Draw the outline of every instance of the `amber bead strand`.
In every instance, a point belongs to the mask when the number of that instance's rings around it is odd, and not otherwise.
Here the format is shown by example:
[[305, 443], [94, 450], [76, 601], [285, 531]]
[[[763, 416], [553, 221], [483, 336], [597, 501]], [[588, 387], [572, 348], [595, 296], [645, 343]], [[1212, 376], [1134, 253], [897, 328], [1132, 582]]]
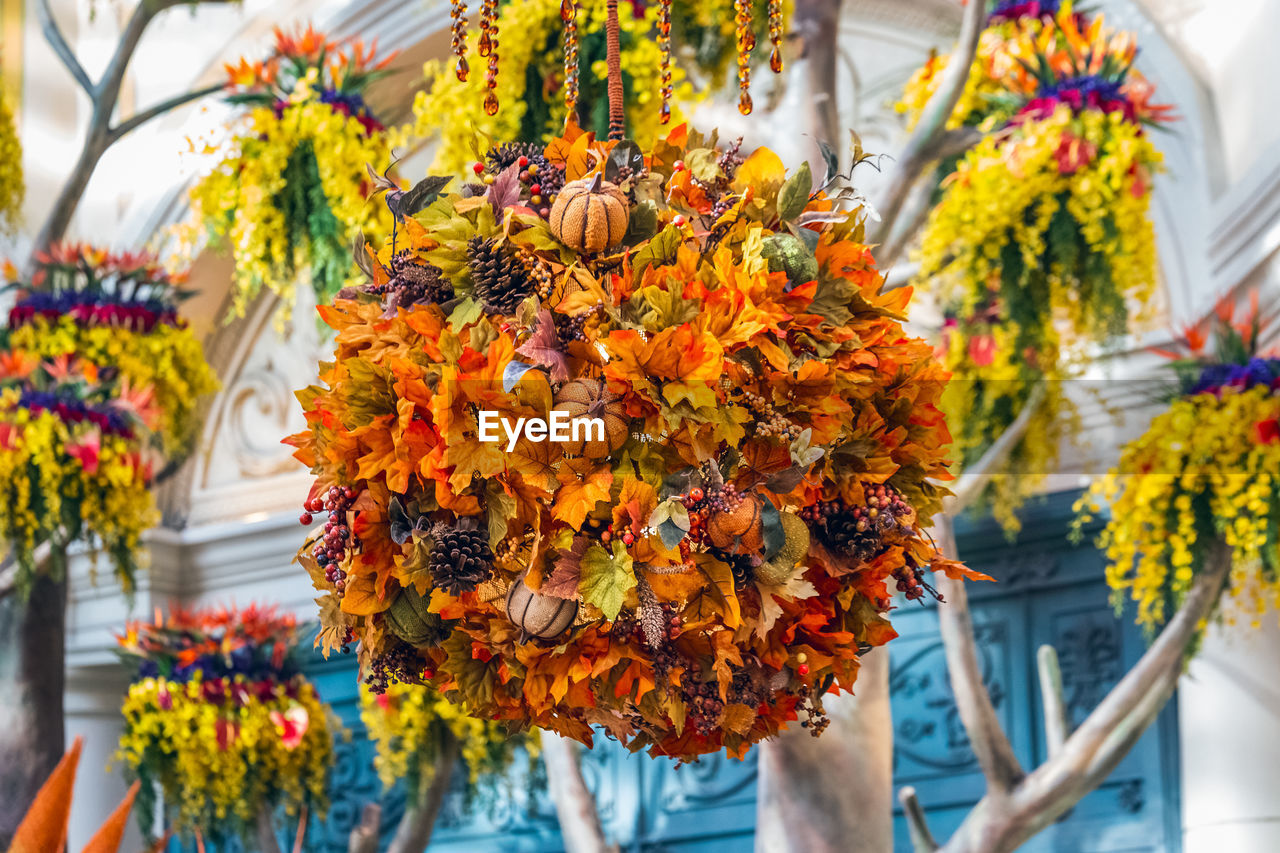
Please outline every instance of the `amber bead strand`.
[[753, 15], [752, 0], [735, 0], [735, 15], [737, 42], [738, 79], [740, 92], [739, 111], [744, 115], [749, 115], [754, 107], [749, 93], [750, 81], [750, 64], [751, 54], [755, 47], [755, 37], [752, 24]]
[[579, 89], [579, 68], [576, 0], [562, 0], [560, 11], [561, 19], [564, 26], [564, 96], [569, 118], [574, 118]]
[[672, 76], [671, 53], [671, 0], [661, 0], [659, 9], [658, 32], [658, 38], [661, 55], [661, 100], [660, 123], [668, 124], [671, 118]]
[[499, 47], [497, 15], [497, 0], [481, 0], [480, 17], [480, 26], [481, 32], [478, 48], [479, 55], [488, 59], [485, 79], [487, 90], [483, 104], [486, 115], [495, 115], [499, 109], [499, 103], [496, 92], [499, 63]]
[[469, 65], [466, 58], [467, 4], [462, 0], [453, 0], [450, 13], [452, 21], [452, 51], [457, 58], [455, 73], [459, 81], [466, 82], [469, 72]]
[[776, 74], [781, 73], [784, 66], [781, 48], [783, 33], [782, 10], [782, 0], [768, 0], [768, 25], [769, 37], [772, 48], [770, 56], [770, 68]]

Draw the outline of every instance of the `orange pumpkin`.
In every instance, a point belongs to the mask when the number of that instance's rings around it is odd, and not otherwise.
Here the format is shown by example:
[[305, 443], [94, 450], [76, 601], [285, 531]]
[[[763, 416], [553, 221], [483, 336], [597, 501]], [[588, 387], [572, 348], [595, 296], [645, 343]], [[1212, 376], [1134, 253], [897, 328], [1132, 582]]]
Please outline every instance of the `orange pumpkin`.
[[521, 578], [510, 587], [506, 600], [506, 612], [508, 617], [522, 632], [520, 641], [524, 643], [529, 637], [552, 639], [560, 635], [572, 625], [579, 608], [577, 601], [555, 597], [531, 590]]
[[716, 548], [728, 554], [740, 555], [757, 554], [763, 552], [762, 499], [754, 495], [747, 495], [732, 512], [716, 512], [707, 519], [706, 528], [708, 541]]
[[[603, 459], [626, 442], [630, 433], [630, 420], [625, 412], [621, 396], [612, 393], [603, 379], [578, 379], [565, 384], [556, 395], [553, 410], [565, 412], [571, 420], [582, 418], [600, 418], [604, 424], [604, 439], [596, 438], [592, 430], [580, 430], [578, 440], [559, 443], [565, 454], [585, 456], [592, 459]], [[587, 440], [584, 435], [594, 436]]]
[[605, 181], [598, 172], [593, 179], [584, 179], [567, 183], [558, 193], [550, 211], [549, 222], [554, 236], [567, 246], [579, 252], [594, 253], [618, 244], [624, 238], [628, 224], [630, 203], [618, 185]]

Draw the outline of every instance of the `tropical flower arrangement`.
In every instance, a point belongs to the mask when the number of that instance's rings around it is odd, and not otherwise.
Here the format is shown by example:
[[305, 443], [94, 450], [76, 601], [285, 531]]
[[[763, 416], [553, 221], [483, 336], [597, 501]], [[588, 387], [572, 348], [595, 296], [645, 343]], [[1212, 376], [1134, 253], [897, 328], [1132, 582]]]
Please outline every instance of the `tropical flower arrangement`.
[[1118, 466], [1081, 499], [1079, 508], [1086, 522], [1103, 502], [1110, 507], [1110, 519], [1098, 540], [1108, 557], [1107, 577], [1118, 609], [1128, 597], [1137, 603], [1137, 622], [1151, 629], [1159, 626], [1178, 607], [1204, 563], [1210, 544], [1220, 538], [1231, 548], [1233, 561], [1226, 594], [1255, 621], [1267, 607], [1280, 606], [1280, 352], [1258, 352], [1259, 324], [1256, 308], [1238, 322], [1231, 302], [1222, 302], [1214, 319], [1211, 350], [1209, 329], [1198, 325], [1185, 331], [1182, 352], [1172, 353], [1179, 385], [1167, 411], [1157, 416], [1143, 435], [1123, 448]]
[[[915, 600], [930, 591], [924, 570], [968, 571], [941, 559], [922, 531], [945, 495], [947, 431], [938, 403], [947, 377], [925, 342], [906, 336], [900, 322], [910, 291], [886, 293], [863, 238], [862, 209], [841, 210], [856, 194], [839, 177], [815, 188], [807, 164], [790, 177], [767, 148], [748, 154], [680, 127], [646, 154], [633, 142], [605, 143], [572, 127], [538, 154], [523, 145], [500, 146], [478, 167], [483, 177], [442, 194], [448, 178], [431, 178], [409, 192], [426, 208], [400, 225], [401, 241], [357, 258], [372, 280], [319, 310], [336, 334], [336, 352], [317, 385], [298, 392], [309, 428], [288, 440], [317, 477], [301, 521], [327, 511], [328, 523], [299, 553], [318, 590], [326, 650], [358, 641], [368, 684], [428, 682], [475, 715], [520, 729], [534, 724], [590, 744], [595, 725], [631, 747], [686, 760], [723, 749], [736, 755], [801, 716], [815, 734], [823, 730], [822, 696], [854, 687], [861, 653], [896, 636], [886, 616], [894, 588]], [[565, 183], [549, 212], [539, 209], [521, 175], [563, 169]], [[552, 442], [519, 424], [585, 418], [595, 431]]]
[[[432, 169], [458, 174], [494, 143], [536, 139], [539, 147], [562, 131], [571, 115], [566, 101], [561, 0], [512, 0], [499, 6], [496, 29], [502, 36], [502, 72], [493, 91], [502, 108], [490, 115], [475, 111], [488, 90], [485, 74], [473, 73], [464, 82], [437, 60], [426, 64], [424, 72], [431, 85], [417, 94], [413, 107], [414, 123], [403, 139], [440, 137]], [[659, 4], [624, 3], [619, 25], [627, 125], [642, 145], [652, 145], [654, 128], [660, 127], [661, 50], [656, 38]], [[579, 75], [574, 121], [603, 135], [608, 127], [608, 107], [605, 87], [605, 0], [577, 0], [578, 60], [586, 72]], [[681, 68], [672, 68], [675, 121], [682, 119], [681, 104], [696, 101], [695, 89], [686, 82]], [[482, 33], [474, 32], [467, 39], [473, 53]]]
[[381, 235], [391, 223], [382, 205], [368, 203], [367, 163], [383, 163], [389, 146], [387, 130], [369, 110], [364, 99], [369, 85], [389, 72], [387, 66], [395, 55], [378, 58], [375, 44], [366, 49], [361, 42], [335, 42], [310, 27], [296, 35], [276, 29], [274, 52], [264, 61], [242, 60], [228, 67], [228, 101], [249, 109], [230, 126], [231, 136], [223, 145], [205, 145], [204, 152], [221, 156], [220, 162], [190, 190], [194, 220], [179, 231], [188, 252], [206, 236], [213, 245], [227, 247], [235, 262], [233, 310], [240, 313], [263, 287], [276, 292], [290, 306], [299, 281], [311, 283], [320, 299], [329, 298], [352, 279], [349, 248], [357, 234]]
[[122, 656], [136, 674], [122, 707], [125, 723], [117, 757], [127, 765], [129, 775], [142, 781], [139, 813], [144, 832], [152, 831], [157, 792], [161, 793], [166, 824], [179, 832], [220, 845], [233, 838], [251, 839], [259, 813], [283, 808], [288, 815], [324, 812], [327, 776], [333, 757], [334, 726], [313, 685], [301, 674], [297, 658], [298, 629], [294, 617], [278, 615], [273, 609], [251, 606], [242, 610], [224, 609], [172, 613], [166, 620], [130, 623], [119, 640]]
[[538, 739], [520, 735], [512, 736], [501, 724], [469, 715], [462, 707], [450, 701], [430, 685], [393, 681], [381, 686], [380, 693], [364, 685], [361, 691], [361, 719], [376, 747], [375, 768], [387, 789], [404, 780], [410, 802], [418, 801], [423, 791], [432, 783], [446, 738], [456, 739], [466, 773], [466, 802], [471, 805], [485, 790], [496, 790], [519, 752], [523, 751], [533, 763], [538, 755]]
[[22, 146], [18, 135], [12, 108], [6, 93], [0, 89], [0, 230], [11, 235], [18, 224], [25, 195], [25, 181], [22, 169]]
[[176, 314], [184, 275], [166, 272], [149, 253], [111, 253], [90, 246], [65, 244], [37, 256], [36, 271], [29, 282], [19, 281], [16, 269], [6, 273], [17, 295], [0, 336], [0, 483], [4, 484], [0, 534], [18, 560], [20, 586], [27, 586], [38, 569], [36, 547], [49, 542], [56, 572], [66, 546], [77, 540], [100, 546], [109, 554], [123, 588], [133, 589], [139, 535], [157, 520], [150, 490], [160, 465], [178, 463], [190, 452], [195, 435], [199, 400], [219, 387], [198, 340]]
[[[984, 39], [972, 80], [951, 121], [957, 124], [976, 124], [985, 134], [941, 182], [941, 197], [924, 228], [920, 252], [920, 277], [952, 283], [964, 314], [997, 297], [1002, 317], [1018, 328], [1018, 348], [1046, 349], [1054, 339], [1054, 323], [1065, 323], [1074, 338], [1105, 342], [1127, 329], [1129, 301], [1145, 302], [1153, 291], [1155, 278], [1154, 232], [1148, 216], [1152, 173], [1161, 161], [1145, 129], [1167, 120], [1167, 108], [1151, 104], [1152, 87], [1132, 65], [1137, 49], [1130, 34], [1106, 30], [1100, 17], [1088, 23], [1064, 1], [1053, 16], [1000, 17]], [[903, 108], [917, 110], [938, 78], [937, 64], [912, 80]], [[1045, 12], [1044, 4], [1017, 4]]]

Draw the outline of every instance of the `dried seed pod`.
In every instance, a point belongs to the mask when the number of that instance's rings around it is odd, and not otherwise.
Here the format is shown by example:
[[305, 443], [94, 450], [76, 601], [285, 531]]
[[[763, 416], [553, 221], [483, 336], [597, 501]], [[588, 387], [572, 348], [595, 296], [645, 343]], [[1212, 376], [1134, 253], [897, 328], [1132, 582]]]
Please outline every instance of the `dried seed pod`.
[[510, 587], [506, 600], [506, 612], [508, 617], [522, 632], [522, 641], [530, 637], [542, 639], [552, 639], [560, 635], [572, 625], [579, 608], [577, 601], [543, 594], [530, 589], [521, 578]]

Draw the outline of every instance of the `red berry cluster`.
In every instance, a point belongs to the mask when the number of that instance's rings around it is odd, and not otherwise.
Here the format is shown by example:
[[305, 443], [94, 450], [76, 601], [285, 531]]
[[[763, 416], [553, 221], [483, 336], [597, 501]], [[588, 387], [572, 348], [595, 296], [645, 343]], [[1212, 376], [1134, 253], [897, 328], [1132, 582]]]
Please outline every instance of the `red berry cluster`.
[[681, 685], [681, 692], [687, 708], [686, 724], [691, 725], [698, 734], [704, 737], [710, 737], [719, 727], [726, 704], [719, 698], [719, 687], [717, 682], [693, 683], [686, 678]]
[[896, 589], [903, 594], [910, 601], [922, 599], [926, 593], [939, 602], [943, 601], [941, 594], [924, 580], [924, 571], [919, 567], [909, 562], [892, 573], [896, 580]]
[[340, 567], [348, 550], [354, 548], [357, 542], [347, 522], [347, 515], [356, 497], [356, 491], [351, 487], [332, 486], [324, 495], [311, 498], [306, 504], [303, 512], [299, 519], [300, 523], [308, 526], [313, 523], [313, 515], [327, 510], [329, 517], [324, 526], [324, 535], [313, 547], [312, 553], [318, 564], [325, 572], [326, 580], [333, 584], [338, 596], [342, 596], [345, 590], [346, 574]]

